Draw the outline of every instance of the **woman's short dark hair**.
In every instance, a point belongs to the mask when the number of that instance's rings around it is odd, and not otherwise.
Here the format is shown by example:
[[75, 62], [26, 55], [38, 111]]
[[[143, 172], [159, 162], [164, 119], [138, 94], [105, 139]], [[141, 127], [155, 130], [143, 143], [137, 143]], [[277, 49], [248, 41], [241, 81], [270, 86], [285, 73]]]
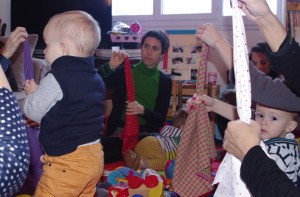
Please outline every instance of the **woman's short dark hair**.
[[170, 42], [168, 37], [165, 32], [164, 32], [160, 30], [151, 30], [149, 31], [143, 35], [141, 43], [141, 45], [143, 45], [146, 38], [149, 37], [153, 37], [159, 40], [161, 44], [162, 52], [162, 54], [166, 52], [167, 52], [168, 48], [169, 48]]
[[254, 52], [263, 53], [265, 54], [267, 43], [265, 42], [259, 42], [255, 44], [250, 50], [249, 56], [249, 60], [253, 61], [252, 60], [252, 55]]

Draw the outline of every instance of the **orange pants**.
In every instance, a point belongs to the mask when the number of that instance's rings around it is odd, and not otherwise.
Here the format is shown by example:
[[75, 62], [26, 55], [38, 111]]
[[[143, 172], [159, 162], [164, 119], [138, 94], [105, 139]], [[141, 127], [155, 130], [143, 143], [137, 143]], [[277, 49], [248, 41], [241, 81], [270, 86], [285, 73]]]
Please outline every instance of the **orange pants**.
[[43, 172], [37, 186], [34, 196], [37, 197], [74, 197], [78, 196], [85, 197], [93, 197], [96, 191], [96, 186], [102, 174], [104, 165], [104, 157], [102, 149], [102, 145], [99, 143], [83, 146], [78, 147], [76, 151], [68, 154], [56, 157], [44, 155], [42, 159], [44, 164], [43, 167]]

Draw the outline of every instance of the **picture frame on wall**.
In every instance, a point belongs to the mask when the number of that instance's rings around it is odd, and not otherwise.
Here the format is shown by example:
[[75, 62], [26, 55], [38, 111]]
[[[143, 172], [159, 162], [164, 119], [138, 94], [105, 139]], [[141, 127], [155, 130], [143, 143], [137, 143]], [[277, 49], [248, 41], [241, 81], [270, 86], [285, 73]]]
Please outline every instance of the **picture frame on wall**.
[[195, 39], [196, 30], [166, 30], [170, 40], [170, 47], [168, 52], [168, 56], [167, 69], [168, 71], [172, 70], [172, 71], [180, 74], [173, 76], [171, 71], [172, 78], [175, 80], [194, 80], [196, 75], [194, 74], [198, 67], [200, 59], [200, 55], [202, 47], [202, 42]]

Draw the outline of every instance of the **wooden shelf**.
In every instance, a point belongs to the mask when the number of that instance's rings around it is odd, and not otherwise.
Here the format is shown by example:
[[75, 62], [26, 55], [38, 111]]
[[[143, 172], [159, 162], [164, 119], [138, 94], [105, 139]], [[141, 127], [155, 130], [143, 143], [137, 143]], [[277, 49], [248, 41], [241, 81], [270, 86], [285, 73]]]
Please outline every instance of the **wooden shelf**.
[[300, 1], [299, 3], [295, 3], [291, 1], [287, 0], [287, 3], [286, 7], [287, 11], [300, 11]]
[[[173, 80], [172, 83], [172, 108], [171, 106], [168, 112], [168, 117], [172, 117], [177, 110], [181, 108], [182, 108], [183, 104], [185, 101], [184, 97], [188, 97], [190, 98], [195, 94], [196, 90], [196, 84], [192, 84], [182, 83], [182, 81]], [[219, 98], [220, 90], [220, 85], [212, 85], [210, 86], [207, 84], [204, 85], [204, 90], [203, 94], [205, 94], [210, 96], [213, 98]]]

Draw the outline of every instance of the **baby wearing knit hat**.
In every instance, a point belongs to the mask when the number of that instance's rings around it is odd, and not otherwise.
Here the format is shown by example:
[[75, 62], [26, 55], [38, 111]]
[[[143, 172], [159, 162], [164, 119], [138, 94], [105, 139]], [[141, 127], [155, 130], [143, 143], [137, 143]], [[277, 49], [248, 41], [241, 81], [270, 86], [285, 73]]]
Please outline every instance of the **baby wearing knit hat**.
[[[298, 129], [300, 124], [300, 119], [298, 114], [300, 113], [300, 98], [287, 86], [283, 80], [277, 78], [273, 80], [270, 78], [260, 74], [256, 71], [250, 66], [250, 73], [253, 71], [255, 75], [250, 74], [251, 78], [252, 100], [256, 105], [254, 116], [255, 121], [259, 122], [261, 129], [261, 139], [266, 145], [266, 149], [269, 155], [286, 174], [296, 185], [300, 178], [300, 170], [299, 149], [298, 144], [292, 132]], [[197, 95], [195, 100], [190, 99], [187, 103], [188, 108], [199, 103], [204, 102], [208, 111], [213, 111], [221, 115], [230, 120], [237, 119], [236, 107], [222, 101], [203, 95]]]
[[283, 80], [277, 78], [272, 81], [272, 83], [267, 83], [262, 87], [264, 91], [258, 93], [253, 86], [252, 89], [252, 99], [256, 104], [255, 117], [255, 121], [259, 122], [261, 127], [261, 138], [266, 145], [267, 151], [269, 155], [286, 174], [296, 185], [300, 178], [300, 170], [299, 149], [298, 144], [292, 132], [295, 130], [299, 130], [300, 122], [299, 111], [300, 113], [300, 98], [290, 90]]

